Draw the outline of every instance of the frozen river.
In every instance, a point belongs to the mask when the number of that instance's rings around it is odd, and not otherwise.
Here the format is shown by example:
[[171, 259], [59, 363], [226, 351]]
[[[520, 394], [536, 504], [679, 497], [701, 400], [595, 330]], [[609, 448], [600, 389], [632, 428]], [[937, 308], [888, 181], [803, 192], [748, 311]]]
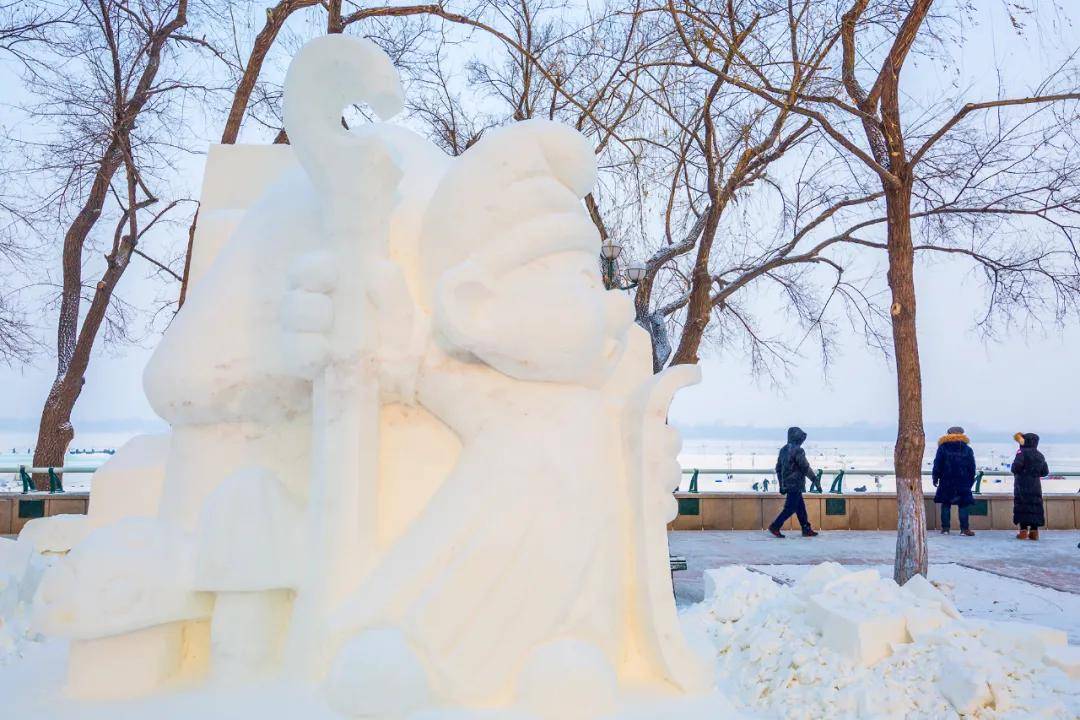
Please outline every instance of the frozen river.
[[[770, 490], [775, 490], [773, 469], [782, 438], [775, 442], [694, 438], [685, 440], [679, 458], [683, 469], [761, 469], [761, 475], [700, 475], [697, 489], [706, 492], [740, 492], [753, 491], [755, 482], [761, 488], [765, 479], [770, 481]], [[811, 467], [824, 470], [823, 489], [828, 490], [831, 479], [840, 470], [891, 470], [893, 463], [893, 442], [809, 441], [804, 445]], [[972, 443], [978, 469], [986, 471], [1008, 471], [1018, 446], [1013, 441], [998, 443]], [[1060, 443], [1041, 443], [1040, 448], [1046, 457], [1051, 473], [1080, 472], [1080, 444]], [[867, 492], [895, 492], [894, 479], [885, 473], [878, 477], [846, 474], [843, 483], [844, 492], [852, 492], [859, 487], [865, 487]], [[1043, 481], [1044, 492], [1076, 493], [1080, 487], [1080, 477], [1057, 478], [1051, 477]], [[982, 493], [1012, 493], [1012, 477], [985, 477], [982, 484]], [[924, 461], [924, 491], [933, 492], [929, 475], [937, 443], [928, 439]], [[682, 489], [687, 489], [690, 477], [684, 475]]]
[[[679, 459], [684, 469], [760, 469], [760, 474], [744, 475], [711, 474], [699, 476], [698, 490], [711, 492], [752, 492], [755, 482], [761, 490], [765, 478], [770, 481], [770, 490], [775, 491], [773, 469], [780, 442], [692, 438], [685, 440]], [[827, 491], [832, 478], [840, 469], [890, 470], [893, 462], [891, 442], [825, 441], [807, 441], [805, 448], [812, 467], [824, 469], [823, 486]], [[73, 446], [80, 452], [67, 455], [67, 467], [97, 467], [111, 456], [102, 451], [121, 446], [125, 437], [110, 435], [80, 437]], [[999, 443], [973, 443], [978, 467], [983, 470], [1008, 470], [1017, 447], [1012, 441]], [[1039, 446], [1046, 456], [1052, 473], [1080, 472], [1080, 444], [1045, 443]], [[847, 474], [844, 479], [843, 492], [850, 493], [863, 486], [867, 492], [891, 492], [895, 490], [893, 478], [885, 473], [878, 477]], [[0, 443], [0, 466], [31, 465], [32, 453], [28, 447], [10, 447]], [[1044, 480], [1044, 492], [1075, 493], [1080, 489], [1080, 477], [1052, 478]], [[1012, 493], [1012, 477], [986, 477], [982, 485], [982, 493]], [[84, 490], [89, 488], [92, 474], [71, 474], [64, 479], [65, 489]], [[18, 491], [22, 487], [16, 474], [0, 473], [0, 491]], [[924, 465], [926, 472], [925, 491], [934, 491], [928, 475], [937, 444], [928, 442]], [[688, 488], [689, 475], [684, 475], [682, 489]]]

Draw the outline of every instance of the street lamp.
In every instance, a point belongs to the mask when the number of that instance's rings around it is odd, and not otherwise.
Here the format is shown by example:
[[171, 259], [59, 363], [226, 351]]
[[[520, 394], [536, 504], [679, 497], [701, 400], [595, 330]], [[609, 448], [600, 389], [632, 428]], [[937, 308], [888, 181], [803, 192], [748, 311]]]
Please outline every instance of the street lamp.
[[617, 269], [617, 261], [623, 250], [622, 246], [609, 240], [602, 244], [600, 255], [604, 286], [609, 290], [614, 289], [627, 290], [637, 286], [646, 275], [646, 269], [641, 263], [635, 263], [626, 269], [626, 277], [629, 282], [625, 283], [621, 282]]
[[610, 241], [608, 241], [601, 246], [601, 254], [605, 260], [607, 260], [613, 263], [619, 256], [622, 250], [621, 246]]

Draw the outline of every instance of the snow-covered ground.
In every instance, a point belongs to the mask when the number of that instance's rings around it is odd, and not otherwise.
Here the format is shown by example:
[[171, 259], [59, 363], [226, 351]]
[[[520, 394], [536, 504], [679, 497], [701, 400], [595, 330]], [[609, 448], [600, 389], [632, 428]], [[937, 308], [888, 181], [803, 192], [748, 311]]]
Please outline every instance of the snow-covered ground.
[[[632, 698], [606, 720], [652, 720], [733, 718], [804, 719], [986, 720], [1069, 719], [1080, 717], [1080, 647], [1066, 645], [1064, 627], [1075, 637], [1080, 617], [1080, 597], [953, 564], [932, 566], [933, 584], [921, 581], [903, 590], [885, 576], [890, 568], [842, 567], [835, 565], [788, 565], [728, 566], [715, 571], [705, 601], [684, 609], [681, 617], [690, 642], [714, 667], [717, 692], [688, 700]], [[67, 643], [9, 636], [6, 654], [0, 650], [0, 692], [6, 716], [70, 720], [217, 719], [248, 718], [266, 720], [337, 718], [317, 692], [278, 678], [235, 687], [207, 686], [122, 702], [76, 702], [63, 695]], [[406, 720], [539, 720], [512, 712], [423, 712]], [[12, 616], [10, 604], [0, 617], [0, 629], [25, 631], [24, 608]], [[11, 559], [14, 541], [0, 540], [0, 559]]]
[[[1063, 630], [1068, 634], [1070, 643], [1080, 645], [1080, 595], [1060, 591], [986, 571], [952, 563], [930, 565], [929, 577], [954, 604], [964, 617], [991, 620], [1005, 620], [1036, 624]], [[795, 583], [816, 565], [750, 565], [750, 569], [785, 583]], [[892, 577], [892, 565], [875, 565], [869, 567], [885, 577]], [[844, 568], [852, 571], [865, 570], [867, 566], [849, 565]]]
[[[684, 611], [682, 620], [693, 644], [714, 661], [718, 687], [739, 706], [769, 719], [865, 718], [906, 720], [955, 718], [1010, 719], [1080, 717], [1080, 647], [1067, 645], [1064, 632], [1032, 625], [979, 619], [965, 615], [948, 597], [955, 586], [946, 583], [936, 586], [918, 577], [902, 589], [872, 568], [852, 572], [830, 562], [813, 568], [785, 569], [777, 573], [800, 576], [794, 584], [782, 585], [768, 575], [735, 565], [709, 572], [706, 600]], [[983, 590], [1021, 602], [1029, 595], [1025, 589], [1004, 586], [1013, 581], [992, 576], [980, 581]]]

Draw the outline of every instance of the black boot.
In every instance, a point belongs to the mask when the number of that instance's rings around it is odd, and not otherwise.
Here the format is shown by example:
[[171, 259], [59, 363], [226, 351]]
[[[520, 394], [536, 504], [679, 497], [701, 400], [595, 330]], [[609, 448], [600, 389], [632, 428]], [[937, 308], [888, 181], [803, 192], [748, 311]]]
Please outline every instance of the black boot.
[[779, 529], [772, 526], [768, 526], [768, 532], [771, 533], [774, 537], [781, 538], [785, 538], [785, 536], [781, 533]]
[[820, 534], [809, 527], [802, 530], [802, 537], [815, 537]]

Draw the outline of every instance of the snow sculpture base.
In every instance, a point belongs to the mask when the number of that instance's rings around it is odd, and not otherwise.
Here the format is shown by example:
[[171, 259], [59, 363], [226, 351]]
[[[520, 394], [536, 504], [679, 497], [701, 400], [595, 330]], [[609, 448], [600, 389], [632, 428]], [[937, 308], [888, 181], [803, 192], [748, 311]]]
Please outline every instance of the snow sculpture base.
[[[529, 121], [492, 131], [455, 159], [404, 128], [379, 122], [347, 132], [339, 121], [342, 107], [364, 101], [385, 121], [404, 105], [398, 76], [386, 55], [370, 42], [335, 34], [312, 41], [297, 54], [286, 77], [284, 115], [291, 146], [213, 148], [208, 159], [188, 298], [158, 346], [143, 379], [151, 405], [173, 428], [168, 436], [136, 439], [110, 460], [91, 499], [90, 533], [45, 575], [34, 613], [43, 632], [71, 640], [70, 691], [82, 698], [145, 695], [182, 682], [226, 688], [277, 675], [318, 688], [336, 714], [357, 717], [465, 717], [476, 708], [540, 720], [587, 720], [621, 711], [638, 700], [700, 695], [713, 683], [680, 631], [670, 585], [665, 526], [676, 513], [678, 435], [666, 425], [667, 406], [677, 389], [697, 381], [697, 369], [684, 366], [653, 377], [649, 344], [625, 295], [604, 290], [598, 271], [599, 236], [582, 201], [597, 181], [593, 149], [578, 132], [549, 122]], [[148, 476], [143, 492], [123, 492], [136, 472]]]
[[88, 640], [73, 640], [70, 645], [67, 693], [72, 697], [87, 700], [107, 700], [148, 695], [188, 681], [196, 680], [204, 675], [208, 666], [210, 630], [207, 621], [193, 622], [174, 622], [120, 635]]

